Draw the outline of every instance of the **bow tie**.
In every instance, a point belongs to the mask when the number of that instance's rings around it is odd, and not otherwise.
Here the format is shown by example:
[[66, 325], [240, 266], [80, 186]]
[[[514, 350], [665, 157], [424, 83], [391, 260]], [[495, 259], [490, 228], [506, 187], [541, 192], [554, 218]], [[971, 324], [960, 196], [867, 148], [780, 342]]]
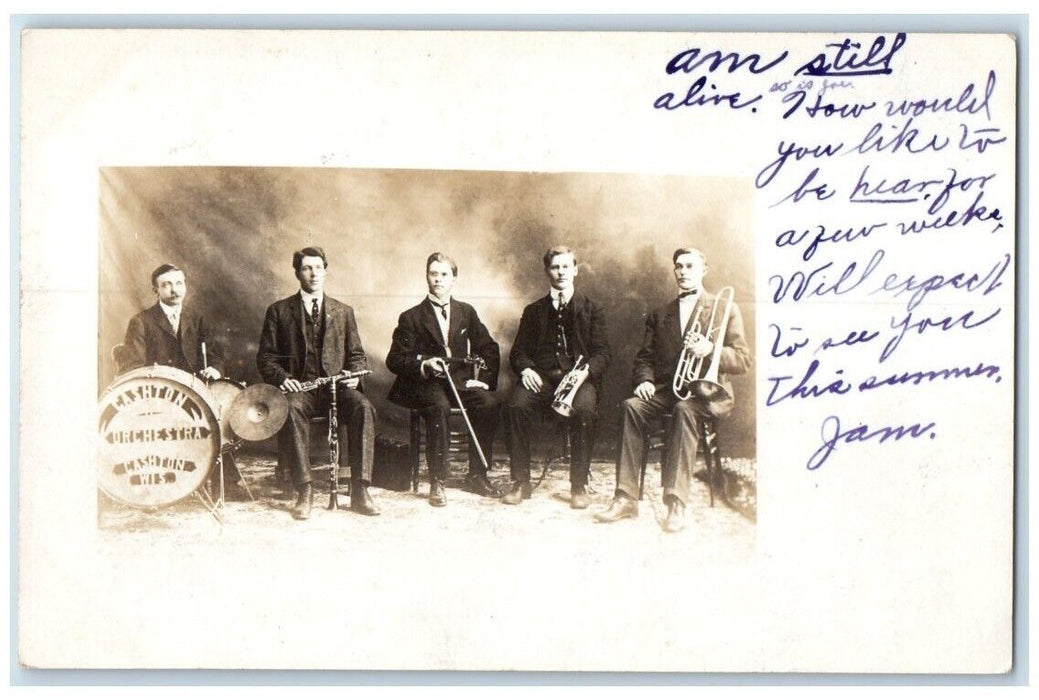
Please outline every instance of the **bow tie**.
[[679, 300], [690, 297], [694, 297], [698, 294], [698, 290], [693, 290], [689, 291], [686, 291], [679, 294], [678, 296]]

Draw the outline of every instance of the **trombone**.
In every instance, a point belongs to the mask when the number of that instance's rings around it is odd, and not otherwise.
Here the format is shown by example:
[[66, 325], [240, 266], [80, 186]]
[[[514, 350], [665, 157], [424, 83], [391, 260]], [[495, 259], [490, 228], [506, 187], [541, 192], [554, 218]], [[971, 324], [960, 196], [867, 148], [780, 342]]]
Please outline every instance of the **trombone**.
[[[694, 396], [708, 402], [724, 400], [731, 398], [729, 391], [718, 381], [719, 368], [726, 330], [730, 318], [734, 295], [734, 287], [728, 286], [719, 290], [715, 298], [706, 328], [704, 332], [697, 316], [683, 338], [683, 348], [679, 356], [672, 384], [673, 392], [678, 399], [684, 400]], [[698, 357], [692, 352], [692, 346], [705, 338], [713, 342], [713, 350], [709, 355]]]

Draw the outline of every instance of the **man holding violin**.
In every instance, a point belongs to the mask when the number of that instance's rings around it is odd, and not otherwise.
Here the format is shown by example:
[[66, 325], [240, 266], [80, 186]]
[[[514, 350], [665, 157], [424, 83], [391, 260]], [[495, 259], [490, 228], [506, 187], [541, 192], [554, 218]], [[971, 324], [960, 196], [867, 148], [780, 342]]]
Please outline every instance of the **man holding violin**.
[[661, 472], [663, 499], [669, 510], [663, 525], [666, 531], [675, 532], [685, 527], [685, 505], [689, 499], [689, 482], [701, 437], [698, 417], [704, 413], [719, 417], [729, 414], [734, 404], [731, 383], [721, 374], [719, 384], [712, 384], [710, 400], [695, 394], [679, 374], [686, 374], [678, 368], [701, 362], [706, 369], [713, 360], [719, 363], [718, 371], [727, 374], [745, 373], [750, 365], [750, 353], [744, 337], [742, 317], [736, 305], [703, 289], [703, 278], [707, 272], [706, 259], [702, 252], [693, 248], [680, 248], [673, 253], [673, 270], [680, 293], [677, 298], [647, 316], [643, 344], [636, 354], [633, 369], [634, 396], [623, 402], [621, 442], [617, 463], [615, 496], [607, 511], [595, 515], [600, 522], [613, 522], [638, 515], [639, 473], [645, 468], [650, 423], [660, 421], [669, 412], [673, 415], [665, 431], [666, 442]]
[[394, 403], [420, 412], [427, 430], [426, 454], [430, 483], [429, 504], [438, 507], [447, 505], [445, 487], [449, 441], [448, 412], [461, 401], [471, 433], [466, 489], [481, 496], [496, 497], [500, 495], [487, 476], [499, 414], [499, 401], [495, 393], [500, 363], [499, 347], [471, 305], [453, 298], [451, 292], [457, 277], [457, 265], [451, 257], [435, 251], [426, 260], [427, 295], [424, 301], [400, 314], [386, 361], [387, 367], [397, 376], [387, 398]]
[[[309, 419], [328, 410], [330, 392], [325, 388], [307, 391], [304, 383], [339, 374], [342, 370], [359, 371], [368, 369], [367, 359], [359, 336], [354, 309], [324, 294], [323, 289], [327, 266], [326, 255], [321, 247], [306, 247], [294, 253], [292, 262], [300, 291], [267, 307], [256, 364], [264, 380], [286, 392], [289, 407], [288, 418], [278, 434], [278, 467], [291, 473], [298, 498], [292, 513], [298, 520], [310, 517], [313, 499], [312, 478], [309, 453], [310, 435]], [[372, 478], [375, 437], [375, 409], [363, 392], [359, 376], [341, 382], [337, 394], [337, 411], [340, 441], [347, 440], [348, 449], [340, 457], [341, 468], [350, 465], [351, 491], [351, 510], [369, 516], [379, 515], [379, 511], [367, 490]]]

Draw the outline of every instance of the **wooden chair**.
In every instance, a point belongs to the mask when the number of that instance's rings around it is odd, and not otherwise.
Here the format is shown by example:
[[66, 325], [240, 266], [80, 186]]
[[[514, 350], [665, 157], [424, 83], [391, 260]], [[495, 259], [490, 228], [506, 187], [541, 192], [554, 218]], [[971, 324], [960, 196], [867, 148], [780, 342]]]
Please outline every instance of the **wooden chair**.
[[[709, 490], [710, 506], [714, 507], [714, 483], [716, 470], [721, 468], [717, 434], [717, 419], [712, 416], [704, 415], [698, 417], [701, 437], [698, 446], [698, 450], [703, 456], [707, 473], [707, 482]], [[659, 450], [661, 465], [666, 458], [666, 430], [673, 417], [671, 413], [663, 415], [657, 429], [649, 437], [649, 450]], [[648, 456], [642, 466], [639, 482], [639, 500], [643, 500], [644, 492], [644, 484], [647, 468]]]

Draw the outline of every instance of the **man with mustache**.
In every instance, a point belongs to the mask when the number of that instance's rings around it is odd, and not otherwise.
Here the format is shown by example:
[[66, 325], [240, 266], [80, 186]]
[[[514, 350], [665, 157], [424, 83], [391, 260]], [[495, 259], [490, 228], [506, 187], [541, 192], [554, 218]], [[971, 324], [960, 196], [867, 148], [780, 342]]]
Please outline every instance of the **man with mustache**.
[[[128, 324], [123, 344], [116, 352], [117, 371], [121, 374], [137, 368], [157, 364], [173, 367], [209, 380], [220, 379], [224, 371], [222, 347], [215, 340], [203, 314], [195, 306], [184, 303], [188, 290], [184, 272], [172, 264], [164, 263], [155, 269], [151, 275], [152, 287], [158, 302], [134, 316]], [[223, 477], [227, 486], [226, 497], [230, 500], [243, 499], [247, 494], [238, 487], [239, 475], [228, 460], [223, 460]], [[211, 475], [212, 486], [217, 487], [221, 473], [215, 469]]]
[[167, 262], [155, 269], [151, 275], [152, 287], [157, 299], [157, 303], [134, 316], [128, 324], [122, 348], [118, 353], [117, 361], [119, 374], [139, 367], [157, 364], [169, 366], [210, 379], [218, 379], [222, 376], [223, 358], [221, 348], [215, 341], [202, 313], [195, 307], [183, 304], [188, 291], [184, 271]]

